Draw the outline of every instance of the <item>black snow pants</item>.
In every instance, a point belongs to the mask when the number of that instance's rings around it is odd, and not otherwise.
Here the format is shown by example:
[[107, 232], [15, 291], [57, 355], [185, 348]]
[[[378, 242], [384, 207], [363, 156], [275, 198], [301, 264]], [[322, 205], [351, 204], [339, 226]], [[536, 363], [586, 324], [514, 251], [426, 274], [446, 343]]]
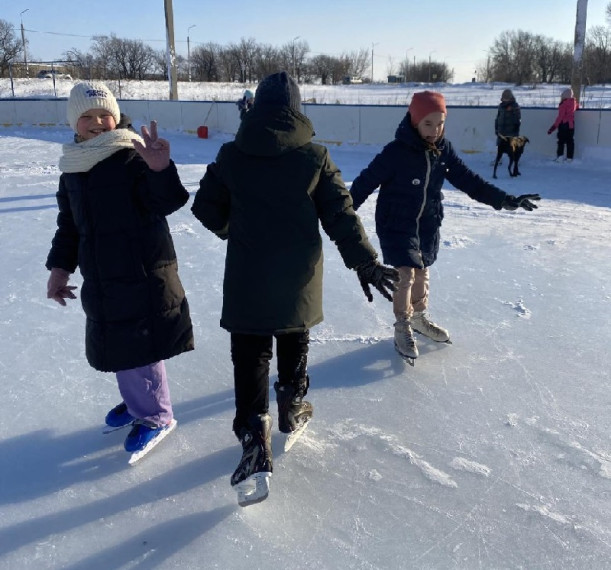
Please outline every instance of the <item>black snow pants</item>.
[[241, 427], [248, 426], [248, 418], [254, 415], [269, 413], [269, 381], [270, 361], [273, 355], [273, 339], [276, 338], [278, 381], [280, 385], [297, 384], [307, 376], [307, 357], [309, 346], [309, 330], [301, 333], [293, 333], [270, 335], [258, 335], [231, 333], [231, 353], [234, 370], [234, 380], [236, 415], [233, 424], [234, 433], [239, 434]]

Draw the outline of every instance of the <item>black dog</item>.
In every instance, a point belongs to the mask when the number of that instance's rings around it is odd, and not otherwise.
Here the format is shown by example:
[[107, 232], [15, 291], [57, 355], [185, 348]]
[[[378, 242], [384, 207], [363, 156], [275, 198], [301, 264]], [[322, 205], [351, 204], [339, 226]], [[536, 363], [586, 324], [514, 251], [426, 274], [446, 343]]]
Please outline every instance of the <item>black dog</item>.
[[[510, 176], [514, 177], [521, 174], [518, 169], [518, 163], [520, 158], [524, 151], [524, 145], [530, 141], [527, 137], [523, 136], [506, 137], [502, 135], [499, 135], [499, 143], [497, 149], [497, 155], [494, 165], [493, 178], [497, 179], [496, 171], [503, 154], [507, 154], [509, 158], [509, 164], [508, 168]], [[513, 166], [513, 173], [512, 170], [512, 164]]]

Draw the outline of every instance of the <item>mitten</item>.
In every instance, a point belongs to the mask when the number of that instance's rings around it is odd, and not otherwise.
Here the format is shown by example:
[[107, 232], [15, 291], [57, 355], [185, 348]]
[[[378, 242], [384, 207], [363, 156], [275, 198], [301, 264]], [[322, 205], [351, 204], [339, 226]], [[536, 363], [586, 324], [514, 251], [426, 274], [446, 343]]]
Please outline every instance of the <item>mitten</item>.
[[548, 135], [552, 134], [554, 131], [555, 130], [553, 126], [549, 128], [547, 132]]
[[541, 199], [539, 194], [529, 194], [521, 195], [517, 197], [509, 194], [505, 196], [501, 205], [502, 208], [508, 210], [515, 210], [521, 207], [526, 210], [531, 211], [539, 207], [530, 200], [534, 200], [537, 201]]
[[374, 259], [367, 262], [363, 263], [356, 267], [358, 278], [365, 295], [370, 303], [374, 300], [369, 285], [373, 285], [387, 300], [392, 301], [392, 297], [389, 292], [397, 290], [394, 283], [400, 280], [398, 271], [394, 268], [382, 265]]
[[67, 284], [69, 280], [70, 273], [64, 269], [58, 268], [52, 268], [47, 285], [47, 298], [54, 300], [63, 306], [66, 306], [65, 298], [76, 299], [76, 297], [72, 291], [76, 289], [76, 286], [68, 286]]

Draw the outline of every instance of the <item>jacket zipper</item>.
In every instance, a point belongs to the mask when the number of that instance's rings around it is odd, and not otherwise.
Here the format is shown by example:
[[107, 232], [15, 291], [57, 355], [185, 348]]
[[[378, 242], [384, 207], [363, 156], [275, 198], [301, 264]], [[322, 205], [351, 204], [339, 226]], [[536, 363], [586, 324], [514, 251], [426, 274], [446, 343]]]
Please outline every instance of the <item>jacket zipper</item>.
[[426, 204], [429, 183], [431, 171], [431, 165], [429, 151], [425, 151], [426, 167], [426, 173], [425, 177], [423, 198], [420, 209], [417, 216], [416, 221], [416, 231], [418, 239], [418, 244], [420, 244], [420, 220], [424, 209]]

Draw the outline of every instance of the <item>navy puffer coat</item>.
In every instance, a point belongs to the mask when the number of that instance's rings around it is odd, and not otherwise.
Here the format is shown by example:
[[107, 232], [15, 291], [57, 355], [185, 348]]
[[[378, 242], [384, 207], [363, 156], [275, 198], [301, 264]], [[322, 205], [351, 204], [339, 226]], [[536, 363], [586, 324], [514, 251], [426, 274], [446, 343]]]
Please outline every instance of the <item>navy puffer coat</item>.
[[442, 187], [446, 179], [455, 187], [477, 201], [490, 205], [499, 211], [506, 193], [488, 182], [472, 171], [462, 162], [447, 139], [443, 138], [432, 148], [420, 136], [418, 132], [411, 124], [409, 112], [397, 128], [395, 140], [386, 145], [383, 149], [353, 182], [351, 189], [355, 210], [359, 207], [375, 189], [379, 187], [375, 217], [377, 232], [385, 264], [397, 267], [405, 266], [419, 268], [428, 267], [435, 262], [439, 249], [440, 235], [439, 231], [443, 218]]

